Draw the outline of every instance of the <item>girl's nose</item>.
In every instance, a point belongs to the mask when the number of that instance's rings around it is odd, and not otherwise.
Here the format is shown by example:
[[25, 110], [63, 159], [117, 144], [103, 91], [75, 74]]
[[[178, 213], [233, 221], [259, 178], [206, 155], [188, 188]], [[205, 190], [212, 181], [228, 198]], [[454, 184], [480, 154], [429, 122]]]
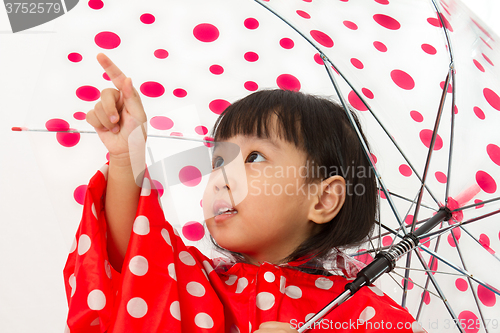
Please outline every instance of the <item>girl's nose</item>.
[[215, 175], [213, 175], [213, 187], [214, 193], [218, 193], [219, 191], [224, 190], [228, 191], [230, 190], [234, 190], [236, 186], [236, 182], [234, 178], [227, 172], [226, 168], [222, 167], [221, 166], [219, 170], [214, 171]]

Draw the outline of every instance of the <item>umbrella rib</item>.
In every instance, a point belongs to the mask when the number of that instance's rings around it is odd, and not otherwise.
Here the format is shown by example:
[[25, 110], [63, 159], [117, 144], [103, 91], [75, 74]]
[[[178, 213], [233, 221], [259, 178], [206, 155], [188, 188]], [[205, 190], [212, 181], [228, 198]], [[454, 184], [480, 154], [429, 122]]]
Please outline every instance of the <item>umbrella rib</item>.
[[452, 213], [462, 211], [466, 209], [467, 209], [479, 206], [479, 205], [483, 205], [491, 203], [500, 200], [500, 196], [496, 198], [491, 199], [484, 201], [483, 201], [466, 206], [460, 207], [450, 212]]
[[[475, 303], [480, 315], [482, 321], [485, 328], [486, 332], [488, 332], [487, 327], [485, 323], [484, 317], [477, 298], [476, 292], [474, 290], [472, 286], [471, 280], [468, 276], [467, 278]], [[453, 232], [451, 234], [453, 238], [461, 263], [465, 270], [467, 270], [467, 266], [466, 265], [457, 239]]]
[[432, 237], [453, 229], [459, 227], [469, 224], [473, 222], [476, 222], [480, 220], [494, 215], [500, 213], [500, 209], [495, 211], [494, 211], [475, 218], [473, 218], [464, 222], [450, 226], [434, 232], [425, 234], [424, 236], [427, 237]]
[[[434, 251], [437, 251], [440, 243], [441, 236], [440, 234], [437, 238], [435, 246]], [[432, 268], [436, 259], [435, 257], [432, 257], [430, 263], [430, 268], [429, 272], [433, 273], [432, 272]], [[420, 302], [418, 312], [419, 314], [423, 305], [424, 299], [424, 295], [423, 294]], [[428, 286], [431, 274], [428, 273], [427, 276], [425, 286], [426, 289]], [[443, 226], [443, 223], [441, 223], [440, 228], [440, 230]]]
[[421, 249], [433, 256], [450, 267], [461, 273], [462, 273], [463, 276], [466, 276], [470, 278], [479, 284], [483, 285], [486, 288], [490, 290], [496, 294], [500, 296], [500, 290], [497, 290], [497, 289], [490, 286], [481, 280], [472, 275], [468, 272], [466, 270], [462, 269], [445, 259], [441, 256], [431, 250], [426, 248], [426, 247], [419, 246]]
[[[396, 193], [392, 192], [388, 190], [388, 192], [389, 194], [401, 199], [409, 202], [416, 203], [416, 200], [412, 200]], [[436, 209], [424, 204], [421, 204], [421, 206], [429, 209], [434, 211], [438, 211]], [[500, 198], [498, 198], [499, 199], [500, 201]]]
[[[449, 192], [451, 173], [452, 160], [453, 152], [454, 134], [455, 124], [455, 88], [456, 84], [455, 80], [454, 59], [453, 47], [452, 46], [446, 23], [438, 6], [436, 0], [431, 0], [434, 7], [438, 15], [438, 18], [440, 21], [442, 29], [445, 35], [446, 41], [448, 48], [448, 54], [450, 58], [450, 70], [451, 76], [452, 88], [451, 125], [450, 142], [448, 163], [447, 178], [445, 194], [446, 205], [448, 202]], [[448, 90], [448, 83], [447, 81], [443, 89], [444, 90]]]
[[[443, 299], [439, 295], [424, 287], [419, 284], [415, 283], [416, 282], [410, 281], [416, 286], [417, 286], [425, 291], [426, 291], [440, 299]], [[404, 279], [406, 279], [404, 276], [394, 271], [393, 271], [389, 273], [389, 275], [396, 283], [400, 288], [404, 288], [393, 278], [391, 274], [395, 274]], [[405, 269], [407, 268], [395, 266], [397, 267], [395, 268], [401, 268]]]
[[[428, 274], [428, 276], [433, 284], [436, 290], [441, 297], [445, 306], [456, 324], [460, 332], [465, 333], [459, 322], [459, 321], [447, 299], [439, 286], [439, 285], [432, 274]], [[414, 252], [415, 251], [419, 260], [421, 264], [426, 270], [430, 271], [421, 254], [415, 248]], [[418, 321], [418, 318], [420, 314], [420, 307], [418, 312], [416, 320]]]
[[[357, 134], [359, 140], [363, 148], [366, 157], [369, 162], [371, 167], [375, 174], [378, 181], [387, 197], [390, 207], [394, 214], [399, 224], [402, 228], [403, 223], [399, 214], [396, 209], [393, 201], [391, 196], [387, 193], [387, 188], [384, 183], [376, 168], [374, 167], [373, 162], [369, 155], [369, 151], [366, 143], [362, 136], [358, 127], [353, 119], [346, 102], [344, 97], [334, 77], [328, 64], [333, 67], [333, 65], [328, 58], [324, 56], [323, 60], [325, 68], [332, 83], [340, 100], [346, 114], [351, 124], [355, 130]], [[402, 229], [405, 234], [406, 234], [406, 230]]]
[[448, 272], [444, 272], [436, 270], [437, 271], [431, 270], [427, 271], [423, 269], [413, 268], [408, 268], [404, 266], [395, 266], [395, 268], [403, 269], [408, 270], [426, 272], [437, 273], [447, 275], [451, 275], [461, 277], [464, 275], [462, 274]]
[[[478, 244], [484, 248], [483, 244], [475, 237], [466, 229], [462, 226], [460, 226], [460, 230], [461, 229]], [[487, 252], [489, 253], [496, 259], [499, 261], [500, 261], [500, 258], [497, 257], [493, 251], [493, 253], [488, 251]], [[452, 232], [452, 234], [454, 238], [454, 234]], [[466, 269], [465, 266], [464, 268]]]
[[432, 155], [433, 152], [439, 126], [444, 107], [447, 92], [447, 88], [449, 84], [451, 67], [446, 78], [440, 103], [435, 122], [431, 140], [429, 147], [423, 174], [422, 184], [420, 189], [414, 214], [411, 232], [415, 231], [414, 230], [414, 224], [416, 223], [421, 204], [423, 197], [423, 192], [425, 185]]

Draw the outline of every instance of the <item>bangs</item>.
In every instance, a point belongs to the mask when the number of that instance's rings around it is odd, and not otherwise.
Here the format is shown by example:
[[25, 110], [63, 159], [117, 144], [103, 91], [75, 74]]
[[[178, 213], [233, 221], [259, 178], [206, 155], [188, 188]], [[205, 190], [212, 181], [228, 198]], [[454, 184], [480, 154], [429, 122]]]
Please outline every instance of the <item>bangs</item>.
[[297, 106], [298, 104], [291, 100], [291, 96], [298, 96], [293, 92], [290, 96], [290, 91], [279, 91], [281, 92], [263, 90], [258, 93], [251, 94], [245, 98], [238, 101], [227, 107], [215, 123], [212, 133], [215, 142], [226, 140], [236, 135], [253, 136], [263, 139], [277, 137], [288, 142], [292, 143], [297, 147], [302, 147], [302, 136], [300, 124], [303, 118], [301, 111]]

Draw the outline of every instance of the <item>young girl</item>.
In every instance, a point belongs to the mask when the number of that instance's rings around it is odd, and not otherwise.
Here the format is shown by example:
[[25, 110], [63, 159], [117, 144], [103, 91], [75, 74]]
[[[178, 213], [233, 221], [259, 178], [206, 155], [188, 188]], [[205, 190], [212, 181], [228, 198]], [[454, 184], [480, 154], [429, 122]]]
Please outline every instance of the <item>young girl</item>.
[[[264, 333], [294, 332], [310, 318], [343, 291], [346, 283], [356, 275], [360, 263], [343, 254], [339, 249], [359, 244], [366, 239], [373, 227], [377, 209], [377, 185], [365, 155], [343, 109], [330, 101], [296, 92], [279, 90], [257, 92], [229, 106], [216, 122], [213, 133], [216, 144], [213, 155], [213, 171], [203, 197], [203, 206], [206, 224], [217, 247], [225, 250], [233, 260], [209, 259], [195, 248], [185, 246], [175, 230], [165, 220], [157, 193], [146, 171], [141, 187], [137, 186], [133, 174], [128, 140], [130, 133], [147, 121], [140, 99], [131, 82], [105, 55], [99, 54], [98, 60], [117, 88], [103, 90], [100, 101], [87, 115], [87, 121], [94, 127], [110, 153], [110, 160], [91, 180], [88, 187], [82, 219], [64, 273], [69, 309], [67, 324], [69, 332], [252, 332]], [[418, 332], [423, 331], [408, 313], [373, 285], [361, 290], [318, 323], [310, 331], [372, 332], [377, 331]], [[216, 145], [220, 142], [237, 144], [243, 157], [246, 177], [234, 177], [230, 172], [222, 174], [230, 159]], [[231, 201], [244, 187], [249, 190], [242, 202]], [[356, 168], [356, 172], [345, 172], [350, 168]]]

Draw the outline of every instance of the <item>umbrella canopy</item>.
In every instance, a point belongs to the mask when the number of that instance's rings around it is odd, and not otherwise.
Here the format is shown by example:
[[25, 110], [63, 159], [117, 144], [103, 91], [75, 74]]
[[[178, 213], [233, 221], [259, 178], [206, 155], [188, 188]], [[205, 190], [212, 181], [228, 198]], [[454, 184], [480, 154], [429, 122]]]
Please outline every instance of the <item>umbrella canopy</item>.
[[[418, 250], [424, 263], [447, 274], [458, 272], [442, 261], [431, 261], [431, 254], [437, 252], [460, 269], [472, 272], [479, 283], [463, 276], [411, 272], [406, 278], [412, 281], [402, 294], [402, 277], [385, 278], [381, 285], [385, 292], [403, 303], [429, 331], [457, 330], [453, 319], [463, 319], [474, 332], [494, 328], [498, 305], [494, 278], [500, 271], [495, 249], [499, 249], [498, 196], [500, 143], [495, 131], [500, 117], [500, 86], [497, 64], [500, 58], [495, 48], [498, 38], [457, 1], [394, 1], [364, 1], [362, 6], [352, 1], [315, 2], [311, 1], [191, 1], [160, 3], [106, 3], [91, 1], [59, 19], [61, 24], [72, 27], [54, 37], [46, 56], [45, 70], [34, 99], [36, 106], [24, 125], [29, 128], [93, 130], [85, 121], [85, 112], [92, 108], [102, 89], [112, 86], [95, 60], [96, 53], [105, 51], [132, 79], [141, 94], [149, 120], [149, 134], [204, 139], [218, 115], [233, 101], [257, 89], [278, 87], [323, 95], [348, 103], [358, 113], [372, 149], [372, 160], [382, 182], [380, 223], [385, 227], [365, 248], [389, 246], [403, 234], [401, 227], [429, 217], [443, 205], [453, 210], [476, 204], [468, 209], [454, 211], [450, 225], [481, 218], [422, 244], [425, 251]], [[96, 135], [72, 133], [44, 134], [32, 134], [42, 170], [51, 189], [64, 234], [73, 234], [79, 216], [58, 207], [80, 208], [88, 179], [105, 160], [106, 152]], [[163, 190], [162, 203], [167, 220], [177, 227], [188, 244], [196, 244], [209, 253], [209, 246], [200, 242], [204, 234], [201, 201], [206, 171], [196, 160], [186, 160], [204, 143], [152, 138], [148, 140], [148, 164], [171, 159], [185, 161], [175, 170], [160, 170], [154, 178]], [[411, 261], [401, 260], [399, 266], [424, 269], [415, 252]], [[432, 293], [423, 293], [417, 285], [428, 288]], [[336, 82], [342, 97], [338, 96], [332, 80]], [[451, 306], [446, 306], [439, 298], [445, 298]], [[355, 172], [354, 167], [341, 172]], [[66, 221], [73, 215], [73, 224]], [[64, 69], [52, 74], [54, 68]]]

